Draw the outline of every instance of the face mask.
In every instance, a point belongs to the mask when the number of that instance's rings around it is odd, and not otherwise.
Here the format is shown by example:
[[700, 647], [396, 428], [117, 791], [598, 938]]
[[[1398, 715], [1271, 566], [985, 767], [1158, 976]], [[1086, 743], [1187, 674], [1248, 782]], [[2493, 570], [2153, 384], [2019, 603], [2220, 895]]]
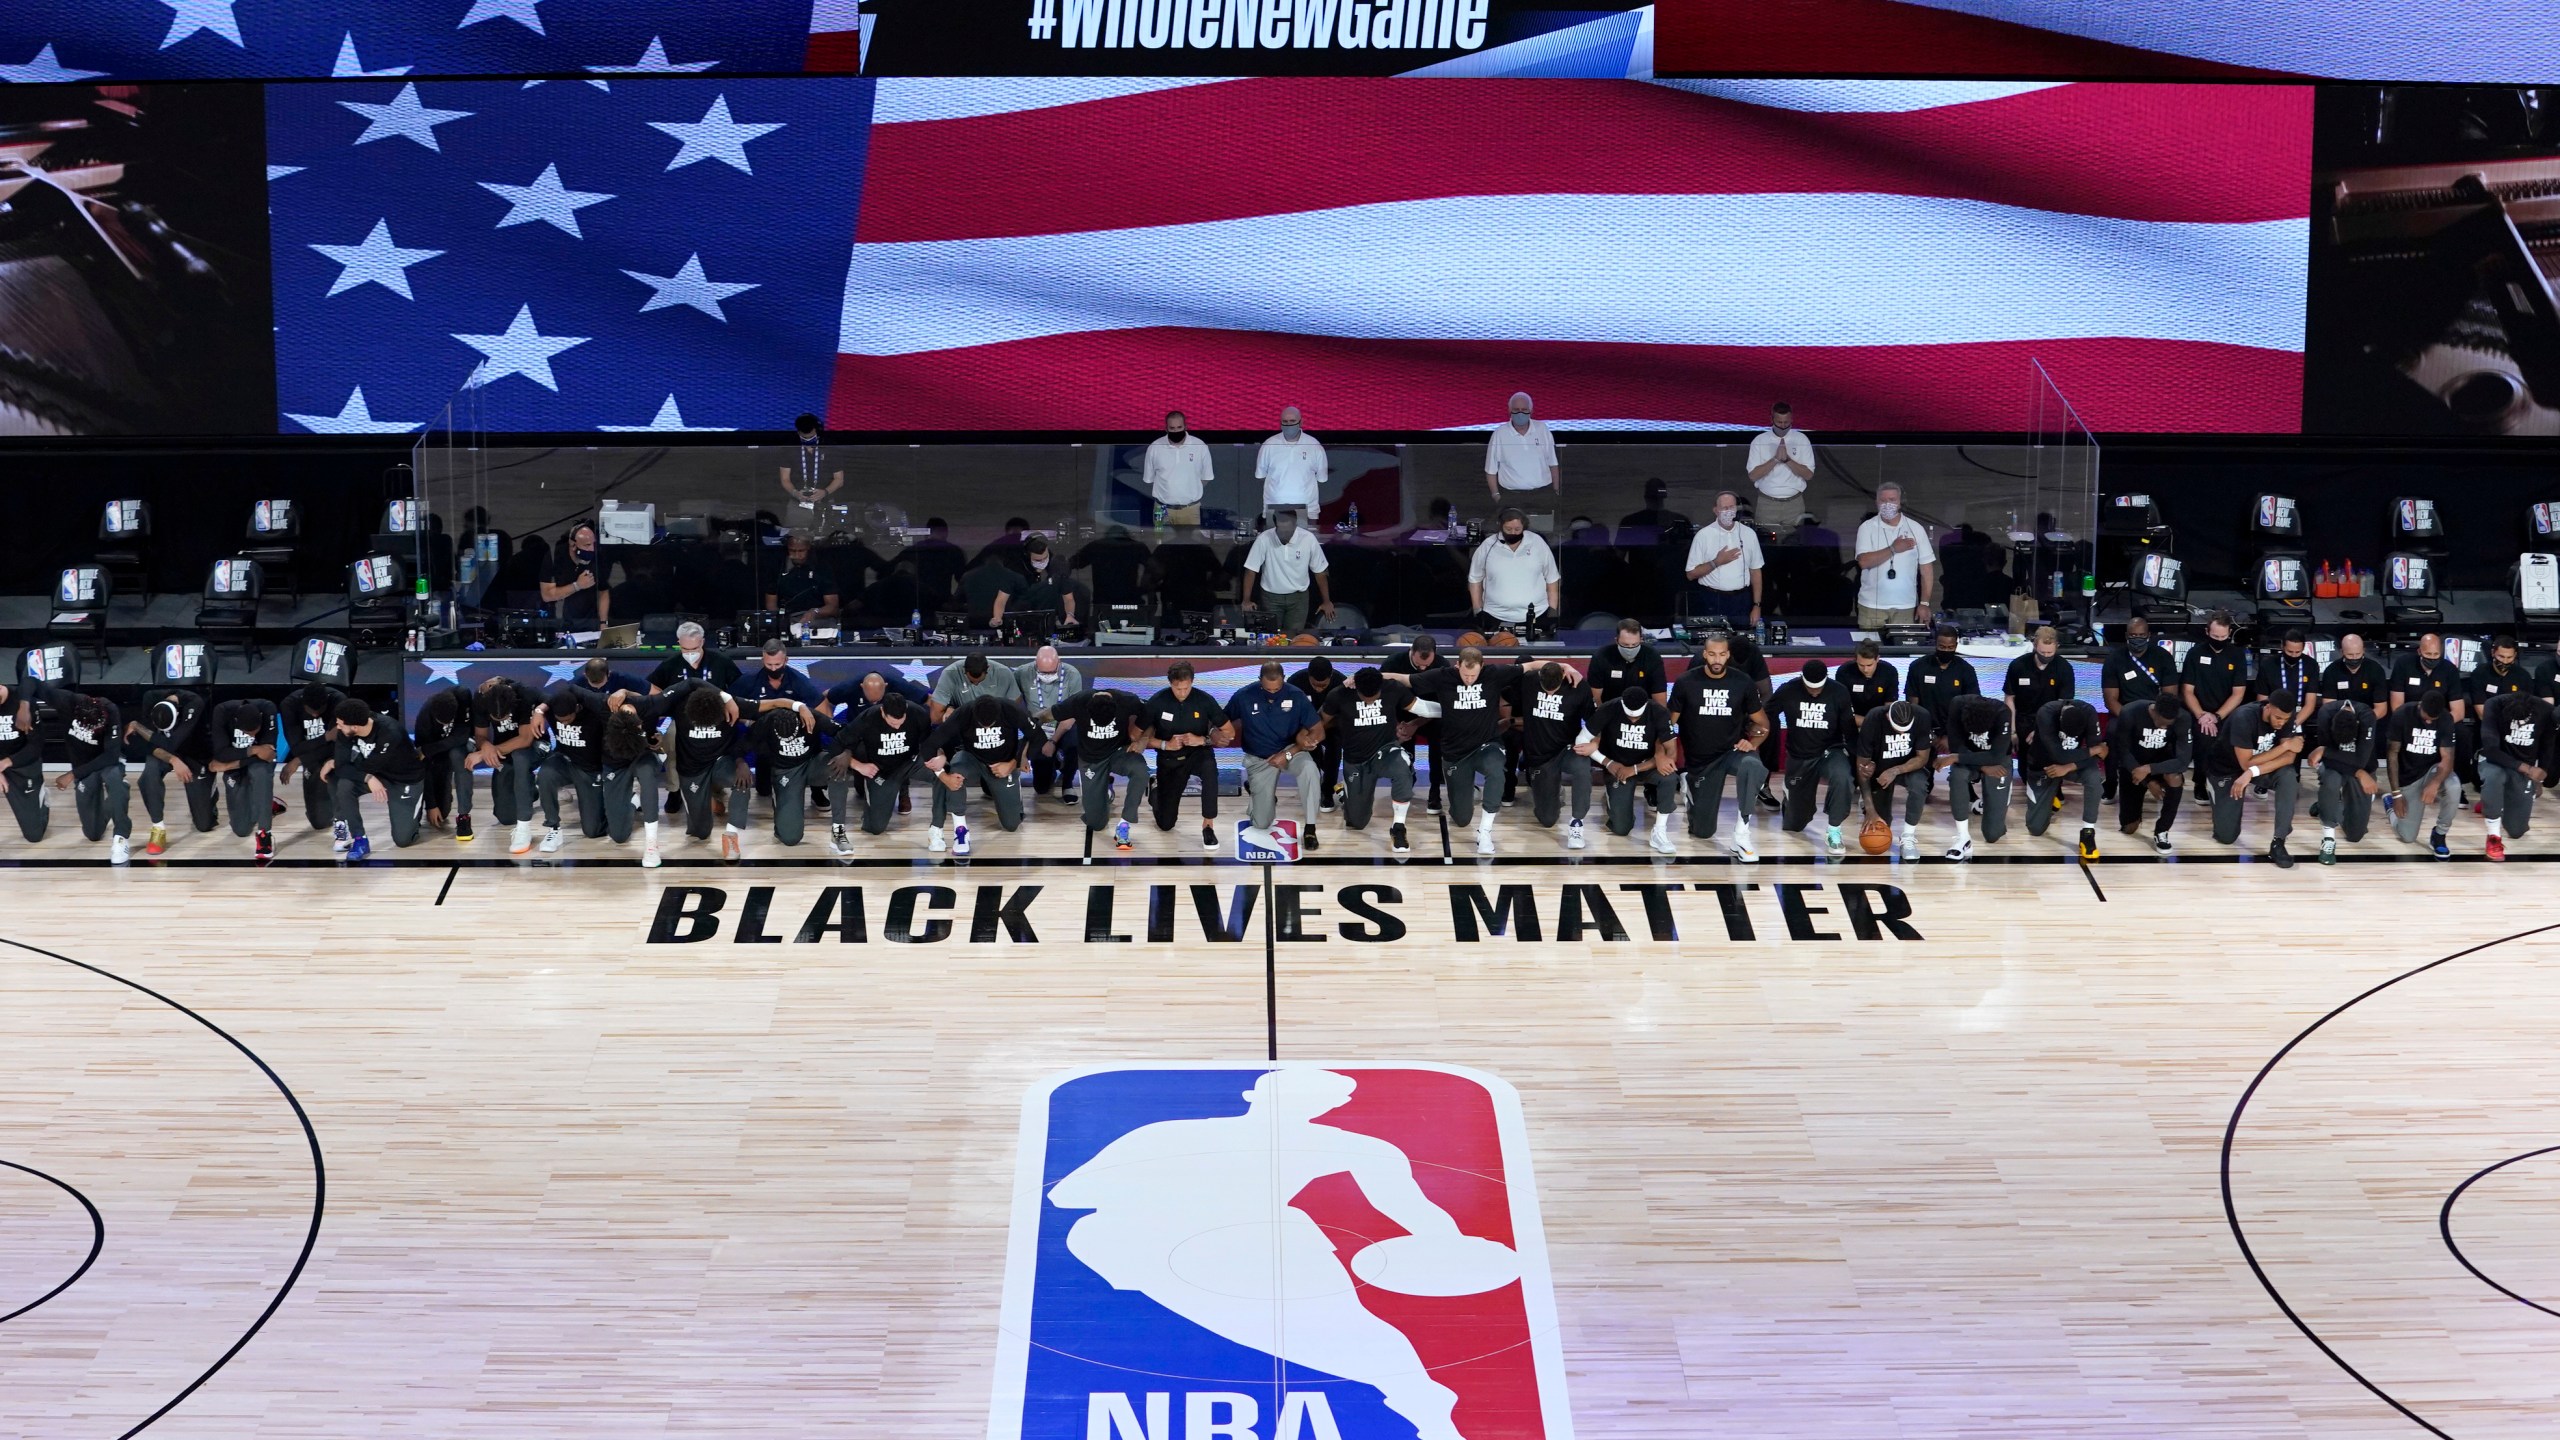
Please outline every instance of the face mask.
[[1901, 508], [1897, 502], [1881, 502], [1878, 507], [1879, 518], [1887, 522], [1891, 522], [1897, 519]]
[[1187, 434], [1185, 429], [1177, 427], [1167, 430], [1168, 437], [1171, 442], [1178, 445], [1183, 442]]
[[1516, 548], [1521, 544], [1524, 538], [1524, 534], [1506, 532], [1503, 536], [1503, 542], [1508, 546]]
[[1302, 427], [1295, 423], [1284, 423], [1282, 427], [1282, 433], [1285, 438], [1293, 441], [1300, 436]]
[[1039, 557], [1032, 560], [1032, 567], [1036, 573], [1045, 571], [1049, 566], [1049, 561], [1047, 557]]
[[799, 434], [799, 442], [804, 446], [811, 446], [817, 443], [817, 436], [813, 434]]
[[1621, 659], [1632, 660], [1640, 653], [1640, 646], [1619, 645], [1615, 648]]
[[2137, 655], [2146, 653], [2152, 643], [2149, 636], [2133, 636], [2128, 638], [2127, 645], [2130, 653]]
[[1533, 418], [1526, 412], [1514, 412], [1511, 416], [1511, 423], [1517, 430], [1525, 432], [1529, 427]]
[[1716, 512], [1716, 521], [1719, 525], [1727, 527], [1732, 526], [1738, 514], [1738, 510], [1733, 508], [1719, 508]]

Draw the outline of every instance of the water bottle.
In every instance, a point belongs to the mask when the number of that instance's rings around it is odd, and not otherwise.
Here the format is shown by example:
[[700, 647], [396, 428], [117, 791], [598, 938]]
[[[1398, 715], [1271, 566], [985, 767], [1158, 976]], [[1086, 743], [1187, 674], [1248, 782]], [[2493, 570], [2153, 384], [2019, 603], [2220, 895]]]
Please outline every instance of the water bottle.
[[461, 593], [467, 595], [475, 592], [475, 585], [478, 569], [478, 546], [476, 542], [463, 550], [458, 558], [458, 587]]
[[1360, 513], [1358, 505], [1354, 502], [1348, 507], [1346, 519], [1346, 527], [1348, 532], [1355, 535], [1360, 532]]
[[910, 628], [920, 633], [922, 629], [922, 619], [920, 609], [911, 609]]

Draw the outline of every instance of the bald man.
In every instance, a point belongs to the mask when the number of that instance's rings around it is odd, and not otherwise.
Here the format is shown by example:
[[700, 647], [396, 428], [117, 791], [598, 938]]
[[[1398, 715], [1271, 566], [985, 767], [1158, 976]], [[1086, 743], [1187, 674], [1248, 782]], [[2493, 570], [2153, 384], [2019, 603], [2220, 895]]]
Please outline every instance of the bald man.
[[1515, 506], [1529, 515], [1531, 524], [1545, 534], [1554, 531], [1554, 513], [1561, 501], [1561, 480], [1555, 442], [1546, 425], [1534, 418], [1532, 398], [1524, 391], [1510, 396], [1508, 421], [1491, 432], [1486, 453], [1485, 474], [1489, 495], [1496, 507]]
[[1301, 411], [1295, 405], [1283, 407], [1280, 431], [1263, 441], [1256, 460], [1255, 477], [1262, 483], [1262, 506], [1265, 516], [1286, 507], [1312, 518], [1318, 514], [1322, 501], [1322, 487], [1330, 472], [1324, 446], [1303, 431]]

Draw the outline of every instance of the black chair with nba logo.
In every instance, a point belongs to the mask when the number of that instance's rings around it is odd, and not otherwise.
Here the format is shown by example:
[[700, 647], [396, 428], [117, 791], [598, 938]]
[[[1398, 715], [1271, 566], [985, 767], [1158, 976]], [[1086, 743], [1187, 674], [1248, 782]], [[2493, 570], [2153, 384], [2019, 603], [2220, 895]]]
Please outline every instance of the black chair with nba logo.
[[211, 647], [231, 642], [240, 648], [245, 663], [254, 667], [261, 656], [255, 639], [261, 601], [263, 597], [264, 573], [260, 563], [243, 555], [217, 560], [210, 567], [195, 625]]
[[98, 532], [97, 564], [106, 569], [117, 588], [139, 594], [146, 604], [151, 599], [148, 553], [152, 529], [151, 511], [148, 501], [129, 498], [109, 500], [103, 504]]
[[2277, 629], [2311, 625], [2313, 590], [2309, 560], [2301, 545], [2302, 525], [2297, 501], [2287, 496], [2259, 495], [2250, 516], [2250, 533], [2258, 544], [2248, 589], [2260, 625]]
[[301, 505], [294, 499], [281, 497], [257, 500], [252, 504], [240, 556], [256, 562], [264, 575], [278, 580], [281, 587], [297, 602], [303, 597], [297, 551], [302, 532]]
[[112, 577], [103, 565], [93, 564], [65, 568], [59, 572], [46, 629], [48, 635], [63, 637], [75, 645], [85, 640], [94, 648], [102, 670], [108, 662], [104, 642], [109, 605], [114, 589]]

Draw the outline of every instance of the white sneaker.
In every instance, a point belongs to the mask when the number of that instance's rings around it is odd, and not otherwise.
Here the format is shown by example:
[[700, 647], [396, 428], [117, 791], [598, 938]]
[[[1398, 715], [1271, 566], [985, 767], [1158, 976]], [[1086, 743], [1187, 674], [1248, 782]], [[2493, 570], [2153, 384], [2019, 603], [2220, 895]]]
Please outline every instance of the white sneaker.
[[529, 853], [533, 846], [530, 822], [519, 822], [512, 827], [510, 843], [510, 854], [520, 854]]
[[1830, 826], [1826, 828], [1826, 843], [1830, 852], [1835, 855], [1843, 853], [1845, 849], [1845, 841], [1841, 827]]
[[2165, 854], [2173, 853], [2174, 845], [2169, 835], [2165, 833], [2155, 833], [2152, 841], [2156, 853]]
[[129, 864], [130, 849], [128, 839], [120, 834], [111, 837], [109, 853], [109, 864], [120, 866]]
[[331, 848], [334, 853], [343, 853], [349, 849], [352, 843], [351, 832], [344, 821], [333, 823]]
[[1583, 822], [1578, 819], [1569, 823], [1566, 834], [1566, 847], [1570, 850], [1584, 850], [1587, 846], [1587, 839]]
[[1496, 853], [1491, 822], [1489, 820], [1478, 825], [1475, 830], [1475, 850], [1478, 855], [1492, 855]]
[[941, 853], [947, 849], [943, 828], [939, 826], [929, 826], [927, 834], [927, 850], [932, 853]]
[[833, 853], [840, 856], [846, 856], [853, 853], [850, 838], [844, 825], [838, 824], [831, 827], [830, 846]]
[[1900, 855], [1903, 860], [1916, 862], [1920, 857], [1920, 848], [1915, 832], [1907, 831], [1900, 838]]
[[1949, 847], [1944, 853], [1944, 858], [1950, 861], [1962, 862], [1970, 859], [1973, 847], [1970, 841], [1962, 841]]
[[1669, 854], [1676, 854], [1676, 846], [1669, 832], [1667, 821], [1658, 821], [1651, 831], [1648, 844], [1656, 853]]
[[1729, 847], [1729, 853], [1732, 859], [1738, 863], [1756, 863], [1759, 857], [1747, 830], [1742, 830], [1737, 832]]
[[969, 830], [966, 823], [955, 823], [953, 828], [952, 853], [955, 857], [967, 857], [971, 851], [971, 844]]
[[662, 862], [658, 842], [651, 840], [644, 845], [641, 861], [643, 868], [659, 868]]
[[563, 843], [563, 833], [557, 828], [547, 828], [539, 846], [541, 852], [547, 854], [558, 853]]

